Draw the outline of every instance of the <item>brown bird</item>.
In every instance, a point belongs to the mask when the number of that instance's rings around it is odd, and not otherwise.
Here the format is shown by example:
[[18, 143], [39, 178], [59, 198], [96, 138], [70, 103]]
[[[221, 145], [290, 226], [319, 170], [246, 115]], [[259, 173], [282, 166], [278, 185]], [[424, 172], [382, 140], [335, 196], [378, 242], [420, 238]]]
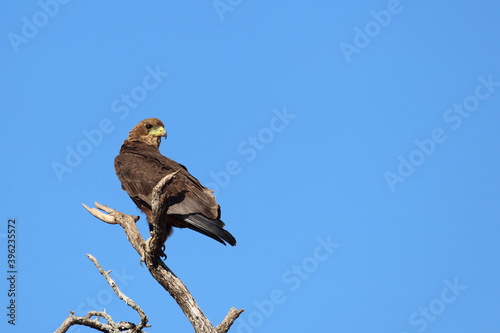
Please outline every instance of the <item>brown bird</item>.
[[159, 150], [161, 138], [168, 137], [163, 124], [158, 118], [148, 118], [138, 123], [129, 133], [128, 138], [124, 141], [119, 154], [114, 161], [115, 171], [121, 183], [122, 187], [141, 211], [145, 213], [149, 223], [150, 230], [153, 230], [151, 201], [153, 189], [161, 179], [170, 174], [176, 173], [166, 188], [168, 195], [166, 199], [168, 207], [166, 217], [162, 222], [168, 237], [172, 233], [173, 227], [192, 229], [214, 239], [223, 244], [236, 245], [236, 240], [229, 232], [223, 229], [224, 224], [220, 219], [220, 207], [217, 203], [212, 190], [205, 187], [194, 177], [188, 171], [184, 166], [162, 155]]

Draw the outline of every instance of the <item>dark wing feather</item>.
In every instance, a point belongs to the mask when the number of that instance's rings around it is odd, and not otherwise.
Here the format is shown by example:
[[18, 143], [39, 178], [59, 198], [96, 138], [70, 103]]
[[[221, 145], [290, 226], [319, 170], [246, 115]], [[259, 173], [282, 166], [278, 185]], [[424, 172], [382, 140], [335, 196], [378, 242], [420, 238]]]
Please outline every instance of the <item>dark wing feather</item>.
[[217, 219], [209, 219], [199, 214], [194, 214], [186, 217], [184, 221], [188, 223], [187, 227], [191, 229], [206, 235], [216, 240], [225, 245], [225, 241], [233, 246], [236, 245], [236, 241], [234, 237], [227, 231], [223, 229], [224, 223]]

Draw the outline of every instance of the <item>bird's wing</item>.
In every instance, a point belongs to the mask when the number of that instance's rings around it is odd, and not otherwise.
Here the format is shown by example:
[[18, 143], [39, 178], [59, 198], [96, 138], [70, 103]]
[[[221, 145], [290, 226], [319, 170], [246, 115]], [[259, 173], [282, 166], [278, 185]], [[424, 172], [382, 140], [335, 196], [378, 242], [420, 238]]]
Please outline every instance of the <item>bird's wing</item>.
[[146, 144], [135, 143], [124, 149], [120, 153], [115, 159], [115, 170], [124, 190], [127, 192], [132, 199], [139, 199], [151, 206], [151, 197], [153, 189], [159, 181], [167, 175], [172, 173], [177, 172], [172, 181], [167, 185], [166, 190], [168, 193], [168, 203], [169, 207], [167, 213], [179, 215], [201, 214], [210, 219], [218, 219], [220, 216], [220, 210], [213, 194], [213, 191], [202, 186], [200, 182], [188, 172], [184, 166], [164, 156], [154, 147], [149, 148]]

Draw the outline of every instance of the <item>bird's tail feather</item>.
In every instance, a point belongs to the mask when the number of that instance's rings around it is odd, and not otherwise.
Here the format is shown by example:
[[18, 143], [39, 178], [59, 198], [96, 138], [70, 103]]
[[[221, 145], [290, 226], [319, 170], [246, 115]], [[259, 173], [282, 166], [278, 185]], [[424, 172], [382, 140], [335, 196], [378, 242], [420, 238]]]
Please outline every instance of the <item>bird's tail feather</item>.
[[184, 221], [187, 222], [187, 227], [193, 230], [201, 233], [216, 240], [226, 246], [226, 242], [234, 247], [236, 244], [236, 240], [228, 231], [223, 229], [224, 223], [217, 219], [209, 219], [202, 215], [198, 214], [194, 214], [185, 217]]

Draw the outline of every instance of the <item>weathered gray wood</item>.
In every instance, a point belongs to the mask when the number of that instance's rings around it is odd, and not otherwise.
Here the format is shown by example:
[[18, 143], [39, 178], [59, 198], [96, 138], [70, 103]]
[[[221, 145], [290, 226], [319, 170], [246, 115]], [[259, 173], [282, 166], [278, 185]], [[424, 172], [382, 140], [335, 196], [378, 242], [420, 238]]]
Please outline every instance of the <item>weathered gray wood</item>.
[[[92, 311], [88, 312], [86, 316], [82, 317], [75, 316], [73, 311], [71, 311], [69, 316], [55, 332], [56, 333], [65, 333], [72, 325], [83, 325], [97, 330], [102, 332], [111, 333], [119, 333], [126, 330], [129, 333], [143, 333], [142, 329], [151, 326], [147, 324], [148, 318], [140, 307], [131, 299], [121, 292], [114, 281], [109, 275], [110, 271], [108, 272], [104, 271], [96, 259], [92, 255], [86, 254], [89, 258], [96, 266], [101, 274], [105, 277], [107, 282], [112, 288], [116, 295], [128, 305], [138, 312], [140, 317], [141, 321], [138, 325], [128, 322], [121, 322], [115, 323], [111, 317], [106, 312]], [[108, 323], [103, 323], [99, 321], [99, 317], [105, 319]], [[97, 317], [94, 320], [93, 317]]]
[[[83, 205], [93, 216], [109, 224], [118, 224], [123, 228], [129, 241], [141, 258], [141, 262], [145, 262], [147, 268], [151, 274], [175, 300], [191, 323], [196, 333], [226, 333], [235, 321], [244, 310], [238, 310], [232, 307], [223, 322], [215, 328], [204, 314], [187, 288], [183, 283], [165, 264], [160, 257], [163, 253], [162, 248], [166, 238], [165, 232], [157, 227], [151, 232], [151, 236], [146, 242], [137, 228], [136, 223], [139, 217], [121, 213], [107, 206], [95, 202], [96, 209]], [[55, 333], [64, 333], [72, 325], [76, 324], [88, 326], [103, 332], [118, 332], [115, 326], [109, 324], [112, 319], [105, 313], [93, 314], [102, 317], [108, 321], [108, 325], [90, 319], [89, 314], [85, 317], [77, 317], [72, 313]], [[149, 221], [156, 226], [162, 225], [158, 223], [167, 211], [164, 188], [176, 174], [170, 174], [162, 179], [155, 187], [153, 193], [152, 208], [154, 221]], [[123, 329], [131, 333], [140, 332], [147, 322], [147, 316], [137, 306], [141, 319], [141, 323], [137, 325], [129, 323], [121, 323]], [[125, 301], [116, 290], [118, 297]], [[99, 267], [97, 261], [93, 262]], [[104, 275], [108, 281], [109, 276]], [[126, 301], [127, 305], [131, 305]]]

